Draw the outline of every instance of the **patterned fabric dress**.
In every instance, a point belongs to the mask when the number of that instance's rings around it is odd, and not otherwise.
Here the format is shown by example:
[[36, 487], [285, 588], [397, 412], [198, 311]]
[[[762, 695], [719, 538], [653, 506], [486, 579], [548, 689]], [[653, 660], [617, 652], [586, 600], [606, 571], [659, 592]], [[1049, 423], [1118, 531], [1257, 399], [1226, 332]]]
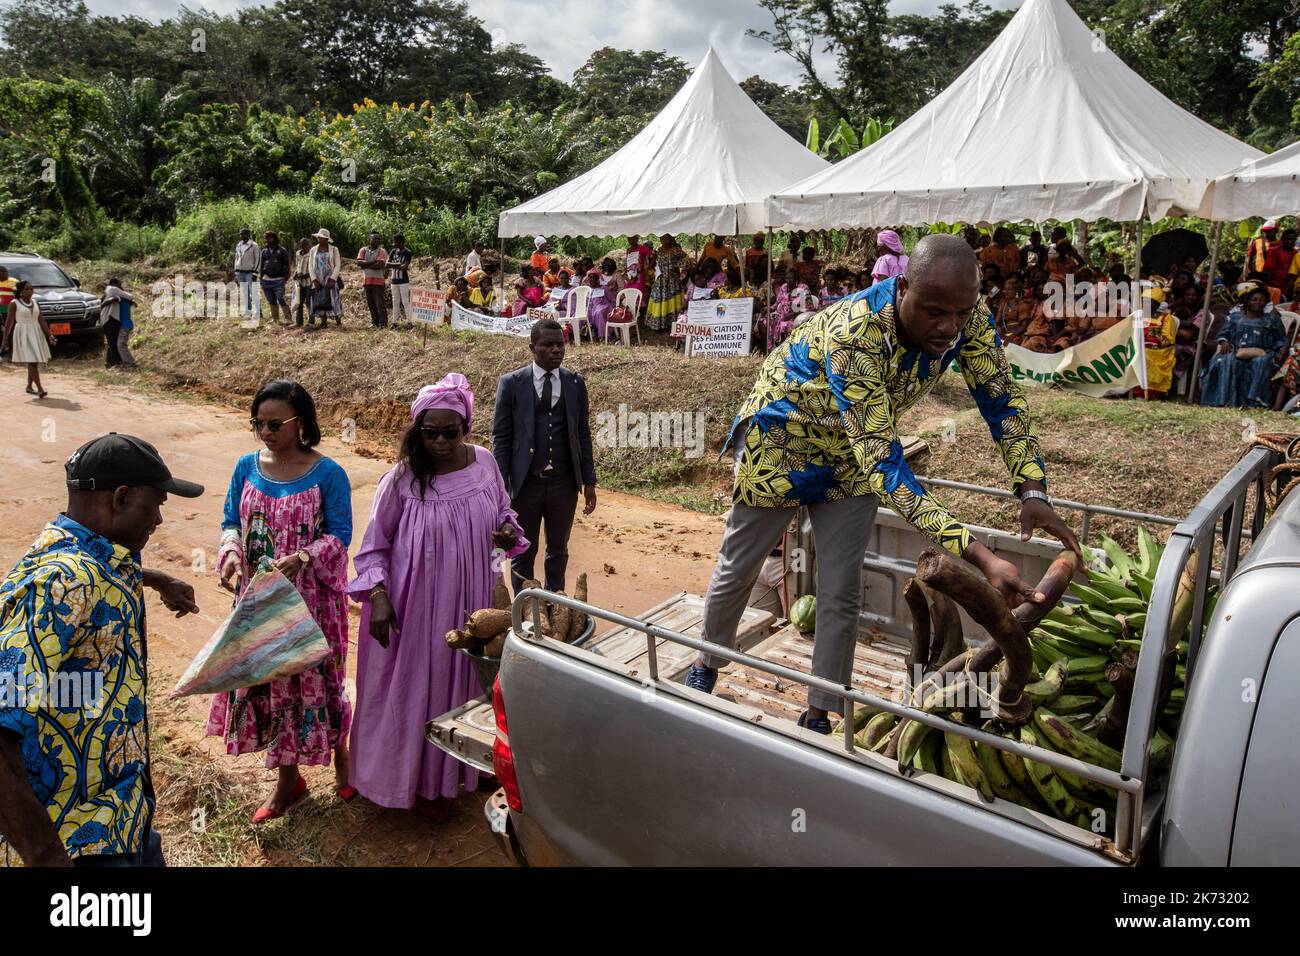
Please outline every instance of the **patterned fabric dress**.
[[658, 257], [658, 272], [650, 290], [646, 321], [648, 328], [658, 331], [668, 329], [682, 310], [684, 303], [680, 273], [687, 260], [687, 254], [679, 247], [660, 250]]
[[305, 549], [311, 562], [298, 573], [295, 584], [333, 649], [333, 656], [303, 673], [255, 687], [214, 695], [207, 724], [207, 735], [224, 737], [229, 755], [266, 750], [265, 767], [329, 764], [333, 750], [350, 730], [352, 712], [344, 684], [348, 637], [346, 590], [352, 524], [350, 483], [342, 467], [323, 456], [307, 474], [286, 483], [266, 477], [258, 466], [259, 452], [253, 452], [238, 461], [226, 500], [219, 566], [231, 552], [240, 555], [245, 571], [240, 590], [263, 555], [275, 560]]
[[896, 425], [897, 417], [927, 394], [950, 364], [956, 362], [1017, 487], [1027, 480], [1045, 481], [1045, 469], [1023, 392], [1012, 378], [989, 312], [981, 299], [952, 348], [940, 357], [903, 344], [895, 327], [895, 279], [888, 279], [807, 319], [763, 364], [754, 387], [733, 424], [726, 447], [740, 447], [732, 501], [754, 507], [784, 507], [870, 494], [888, 498], [893, 509], [956, 556], [964, 553], [972, 539], [969, 531], [924, 489], [905, 460]]

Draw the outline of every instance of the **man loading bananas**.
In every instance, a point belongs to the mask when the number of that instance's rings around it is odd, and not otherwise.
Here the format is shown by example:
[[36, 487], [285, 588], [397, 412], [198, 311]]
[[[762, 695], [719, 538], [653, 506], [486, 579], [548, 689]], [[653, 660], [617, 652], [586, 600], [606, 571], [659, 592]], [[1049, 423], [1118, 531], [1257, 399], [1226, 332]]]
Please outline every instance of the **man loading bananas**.
[[[1001, 344], [980, 293], [979, 267], [973, 249], [959, 237], [935, 234], [919, 241], [904, 273], [840, 301], [803, 323], [763, 364], [753, 390], [734, 421], [726, 446], [736, 457], [733, 502], [704, 608], [703, 639], [732, 648], [746, 599], [765, 558], [779, 540], [796, 506], [807, 505], [818, 547], [817, 620], [813, 675], [844, 685], [850, 680], [862, 593], [861, 569], [880, 497], [887, 496], [893, 509], [947, 550], [975, 565], [1012, 606], [1045, 599], [1008, 562], [994, 555], [922, 487], [904, 458], [895, 419], [927, 394], [955, 360], [1010, 472], [1013, 490], [1020, 498], [1022, 539], [1042, 528], [1079, 554], [1079, 543], [1047, 498], [1045, 468], [1022, 390], [1011, 378]], [[844, 709], [841, 697], [813, 689], [798, 724], [829, 734], [828, 711]], [[686, 686], [711, 694], [723, 659], [701, 654], [687, 673]]]

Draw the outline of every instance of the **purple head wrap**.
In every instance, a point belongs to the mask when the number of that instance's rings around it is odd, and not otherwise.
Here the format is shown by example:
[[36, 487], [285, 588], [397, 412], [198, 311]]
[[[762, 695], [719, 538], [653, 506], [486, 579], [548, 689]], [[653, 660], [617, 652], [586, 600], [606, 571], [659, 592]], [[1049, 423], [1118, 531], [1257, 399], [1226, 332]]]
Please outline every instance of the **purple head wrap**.
[[413, 421], [417, 420], [422, 412], [432, 409], [449, 409], [461, 415], [465, 422], [465, 426], [467, 433], [471, 423], [474, 397], [468, 381], [462, 374], [453, 372], [448, 374], [435, 384], [423, 386], [411, 406], [411, 416]]
[[879, 244], [883, 245], [897, 255], [901, 255], [905, 252], [901, 238], [896, 231], [890, 230], [884, 230], [878, 233], [877, 239]]

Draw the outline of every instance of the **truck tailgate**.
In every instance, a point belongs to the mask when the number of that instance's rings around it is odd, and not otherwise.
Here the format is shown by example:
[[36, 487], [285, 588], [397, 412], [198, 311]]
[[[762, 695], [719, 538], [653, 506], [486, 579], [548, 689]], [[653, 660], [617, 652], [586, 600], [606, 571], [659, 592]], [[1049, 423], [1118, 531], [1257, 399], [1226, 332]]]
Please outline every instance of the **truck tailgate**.
[[[444, 751], [485, 773], [493, 773], [492, 750], [496, 732], [494, 715], [489, 695], [483, 695], [427, 723], [426, 738]], [[645, 634], [620, 626], [593, 638], [583, 646], [586, 650], [630, 667], [633, 675], [646, 673], [647, 649]], [[682, 591], [638, 616], [640, 620], [696, 637], [700, 636], [703, 612], [703, 597]], [[680, 645], [656, 641], [660, 675], [669, 680], [683, 680], [693, 652]], [[744, 650], [768, 636], [775, 619], [771, 613], [747, 607], [738, 629], [738, 646]]]

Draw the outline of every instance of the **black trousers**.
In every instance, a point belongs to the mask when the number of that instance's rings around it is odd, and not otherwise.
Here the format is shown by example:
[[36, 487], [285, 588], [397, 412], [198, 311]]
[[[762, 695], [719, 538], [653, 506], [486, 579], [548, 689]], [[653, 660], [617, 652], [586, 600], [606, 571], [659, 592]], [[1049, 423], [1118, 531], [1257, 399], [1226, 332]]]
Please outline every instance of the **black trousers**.
[[298, 285], [298, 300], [295, 310], [295, 326], [304, 326], [304, 314], [308, 325], [314, 325], [314, 317], [311, 310], [312, 287], [309, 282], [306, 286]]
[[119, 319], [109, 319], [102, 327], [102, 332], [105, 338], [107, 348], [106, 357], [106, 367], [121, 366], [122, 362], [117, 344], [121, 327]]
[[387, 327], [388, 319], [384, 284], [370, 284], [364, 286], [365, 296], [373, 327]]
[[547, 590], [557, 592], [565, 589], [565, 575], [568, 558], [568, 543], [577, 507], [578, 491], [576, 479], [570, 474], [548, 478], [528, 477], [519, 492], [512, 500], [512, 506], [518, 515], [525, 536], [530, 543], [528, 550], [510, 560], [513, 590], [518, 591], [523, 581], [533, 578], [538, 549], [539, 533], [544, 525], [546, 541], [546, 551], [544, 563], [544, 585]]

